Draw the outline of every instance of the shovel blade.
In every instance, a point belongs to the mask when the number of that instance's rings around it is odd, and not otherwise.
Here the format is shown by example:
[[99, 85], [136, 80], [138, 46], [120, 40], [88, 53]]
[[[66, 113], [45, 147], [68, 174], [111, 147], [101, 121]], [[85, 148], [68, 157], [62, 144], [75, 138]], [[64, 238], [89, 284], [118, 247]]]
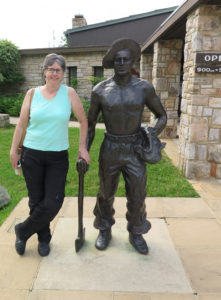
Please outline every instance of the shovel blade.
[[82, 234], [78, 235], [77, 239], [75, 241], [75, 251], [78, 252], [82, 247], [84, 243], [85, 239], [85, 229], [84, 227]]

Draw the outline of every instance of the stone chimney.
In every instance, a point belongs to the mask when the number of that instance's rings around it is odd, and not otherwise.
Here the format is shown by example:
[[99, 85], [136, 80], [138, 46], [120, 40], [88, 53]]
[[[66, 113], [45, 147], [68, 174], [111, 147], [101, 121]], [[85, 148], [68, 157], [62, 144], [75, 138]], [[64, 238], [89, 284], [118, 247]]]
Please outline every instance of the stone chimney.
[[72, 20], [72, 27], [73, 29], [76, 28], [84, 26], [88, 25], [87, 24], [87, 22], [83, 15], [79, 14], [77, 14], [77, 16], [76, 14]]

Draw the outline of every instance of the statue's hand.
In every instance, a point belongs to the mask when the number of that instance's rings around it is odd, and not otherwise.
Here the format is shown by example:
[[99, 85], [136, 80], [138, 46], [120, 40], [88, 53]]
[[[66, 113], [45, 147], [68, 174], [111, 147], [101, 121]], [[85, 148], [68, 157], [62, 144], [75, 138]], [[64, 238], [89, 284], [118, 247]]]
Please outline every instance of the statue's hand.
[[157, 136], [156, 133], [156, 129], [153, 127], [148, 127], [148, 132], [153, 136]]
[[84, 175], [88, 170], [89, 166], [85, 160], [81, 158], [77, 161], [76, 166], [76, 168], [79, 174]]

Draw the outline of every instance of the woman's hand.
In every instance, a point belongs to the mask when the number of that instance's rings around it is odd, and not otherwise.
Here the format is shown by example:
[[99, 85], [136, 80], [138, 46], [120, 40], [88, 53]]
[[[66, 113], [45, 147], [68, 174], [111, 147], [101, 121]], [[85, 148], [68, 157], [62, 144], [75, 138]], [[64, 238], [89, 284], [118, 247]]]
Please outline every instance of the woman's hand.
[[10, 159], [12, 166], [14, 169], [18, 169], [18, 163], [21, 157], [21, 155], [20, 155], [13, 151], [13, 153], [11, 150], [10, 155]]
[[81, 158], [85, 160], [89, 166], [90, 162], [90, 159], [89, 154], [86, 148], [81, 148], [80, 150], [79, 148], [78, 159], [79, 160]]

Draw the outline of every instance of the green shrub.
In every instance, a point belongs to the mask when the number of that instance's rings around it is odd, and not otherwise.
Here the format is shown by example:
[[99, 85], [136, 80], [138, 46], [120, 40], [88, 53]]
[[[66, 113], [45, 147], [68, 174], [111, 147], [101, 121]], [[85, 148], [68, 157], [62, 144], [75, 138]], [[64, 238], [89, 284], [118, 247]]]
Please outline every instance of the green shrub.
[[[81, 98], [81, 101], [86, 115], [88, 118], [88, 113], [90, 106], [90, 101], [87, 101], [83, 98]], [[103, 117], [104, 116], [100, 115], [97, 122], [99, 123], [103, 123], [104, 122]], [[73, 121], [77, 121], [77, 120], [74, 114], [72, 112], [71, 116], [71, 120]]]
[[100, 82], [105, 80], [107, 78], [101, 77], [95, 77], [93, 76], [89, 78], [89, 80], [92, 84], [94, 86]]
[[1, 90], [15, 89], [17, 87], [22, 83], [23, 83], [25, 79], [22, 73], [18, 72], [17, 69], [19, 64], [20, 58], [20, 54], [17, 46], [16, 46], [9, 41], [7, 40], [0, 40], [0, 86]]
[[75, 89], [77, 88], [78, 83], [78, 79], [73, 77], [74, 78], [71, 78], [70, 86]]
[[3, 113], [8, 114], [12, 116], [19, 116], [20, 112], [24, 97], [24, 94], [19, 94], [15, 96], [10, 96], [4, 95], [0, 96], [0, 113]]

